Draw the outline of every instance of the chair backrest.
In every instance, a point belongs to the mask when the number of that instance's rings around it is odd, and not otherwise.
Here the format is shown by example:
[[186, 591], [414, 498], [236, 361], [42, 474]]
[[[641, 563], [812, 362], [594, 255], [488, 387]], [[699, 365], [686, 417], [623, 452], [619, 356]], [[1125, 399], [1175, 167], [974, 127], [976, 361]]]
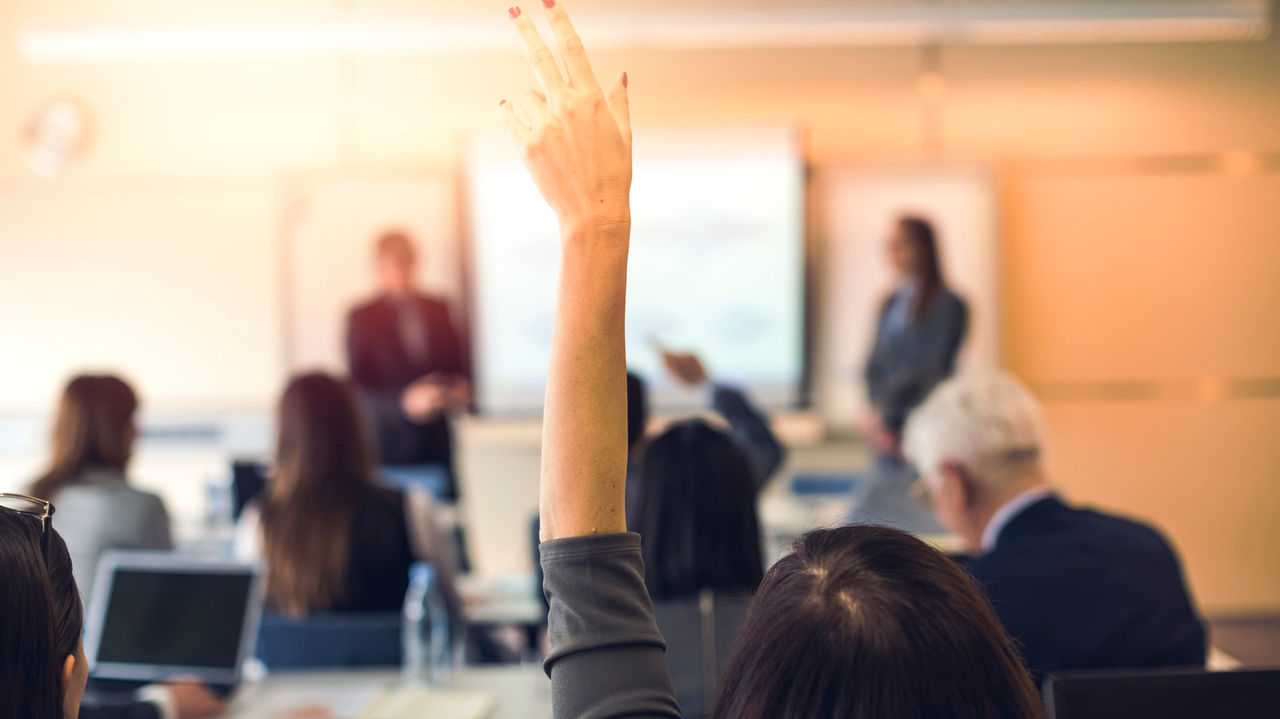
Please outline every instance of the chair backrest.
[[1247, 670], [1223, 672], [1208, 672], [1198, 669], [1089, 671], [1063, 673], [1048, 677], [1045, 682], [1044, 695], [1049, 719], [1131, 719], [1135, 717], [1160, 717], [1164, 719], [1199, 719], [1203, 717], [1230, 717], [1234, 719], [1262, 719], [1280, 716], [1280, 670]]
[[231, 466], [232, 490], [232, 519], [238, 521], [247, 505], [266, 489], [268, 481], [268, 469], [266, 465], [260, 462], [248, 460], [234, 460]]
[[326, 613], [297, 619], [269, 613], [261, 619], [256, 657], [272, 670], [287, 669], [349, 667], [400, 666], [402, 656], [401, 614], [397, 613]]

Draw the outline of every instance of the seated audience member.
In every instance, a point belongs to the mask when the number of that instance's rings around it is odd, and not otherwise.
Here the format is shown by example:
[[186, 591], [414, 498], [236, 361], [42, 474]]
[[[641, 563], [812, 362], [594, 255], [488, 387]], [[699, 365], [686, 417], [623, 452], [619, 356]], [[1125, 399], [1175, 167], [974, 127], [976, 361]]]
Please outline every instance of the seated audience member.
[[14, 495], [0, 495], [0, 610], [0, 719], [163, 719], [200, 719], [221, 714], [226, 706], [202, 686], [191, 684], [146, 687], [150, 700], [100, 706], [82, 702], [89, 671], [82, 644], [83, 609], [73, 574], [71, 557], [61, 536], [52, 527], [52, 506], [41, 500]]
[[1042, 460], [1045, 446], [1039, 408], [1030, 393], [1012, 377], [997, 372], [960, 377], [942, 384], [908, 420], [904, 448], [921, 473], [921, 487], [941, 522], [964, 541], [973, 557], [966, 566], [988, 594], [1006, 629], [1019, 645], [1036, 680], [1057, 670], [1204, 665], [1207, 635], [1187, 589], [1177, 557], [1165, 539], [1154, 528], [1126, 519], [1065, 504], [1050, 485]]
[[[548, 668], [555, 717], [681, 717], [644, 580], [640, 536], [626, 532], [624, 505], [627, 456], [624, 395], [626, 274], [630, 229], [631, 152], [626, 75], [616, 76], [604, 94], [563, 8], [551, 1], [546, 11], [565, 61], [563, 72], [530, 18], [517, 7], [509, 12], [546, 95], [528, 92], [519, 113], [506, 101], [498, 107], [504, 125], [517, 140], [528, 171], [559, 219], [562, 257], [545, 403], [541, 486], [542, 560], [550, 603]], [[765, 577], [725, 670], [714, 716], [738, 719], [840, 716], [929, 717], [1035, 717], [1043, 714], [1038, 695], [1006, 634], [974, 583], [956, 564], [910, 535], [885, 527], [863, 526], [807, 534]]]
[[[689, 387], [708, 387], [713, 408], [727, 422], [729, 435], [745, 453], [750, 463], [751, 484], [755, 492], [759, 492], [778, 470], [787, 452], [774, 433], [766, 416], [753, 405], [745, 393], [727, 384], [711, 382], [703, 365], [695, 354], [663, 352], [663, 362], [672, 375]], [[646, 434], [650, 419], [648, 391], [645, 381], [636, 373], [628, 371], [626, 377], [628, 466], [627, 478], [627, 507], [633, 507], [639, 502], [637, 477], [639, 464], [650, 438]], [[536, 545], [540, 525], [535, 517], [533, 525], [535, 567], [541, 567]], [[541, 573], [538, 569], [538, 586], [541, 587]]]
[[242, 559], [265, 559], [267, 566], [267, 606], [281, 614], [298, 617], [320, 612], [393, 612], [402, 609], [412, 563], [427, 561], [439, 570], [452, 611], [461, 611], [453, 585], [455, 569], [448, 543], [433, 517], [433, 503], [424, 492], [402, 492], [375, 484], [375, 462], [354, 394], [345, 383], [328, 375], [316, 373], [298, 376], [289, 383], [280, 402], [274, 474], [263, 497], [246, 507], [236, 531], [235, 554]]
[[644, 453], [634, 480], [635, 499], [627, 508], [629, 527], [641, 535], [645, 578], [660, 631], [667, 642], [667, 661], [681, 709], [686, 717], [702, 717], [714, 703], [714, 686], [763, 575], [760, 531], [756, 508], [756, 473], [746, 453], [732, 437], [695, 418], [675, 424], [651, 442]]
[[671, 374], [688, 387], [705, 387], [710, 393], [712, 408], [727, 422], [729, 435], [742, 447], [750, 461], [755, 489], [762, 489], [780, 467], [786, 456], [785, 449], [773, 432], [767, 417], [750, 400], [744, 392], [728, 384], [711, 380], [699, 357], [693, 354], [664, 351], [662, 357], [664, 365]]
[[138, 430], [136, 420], [138, 401], [135, 392], [119, 377], [86, 375], [73, 378], [64, 390], [56, 416], [52, 438], [52, 456], [48, 467], [28, 491], [36, 497], [57, 502], [62, 531], [74, 562], [77, 582], [86, 599], [90, 598], [99, 556], [108, 549], [132, 549], [171, 550], [170, 518], [160, 497], [129, 486], [127, 472]]
[[[745, 393], [727, 384], [711, 382], [701, 361], [696, 355], [663, 351], [662, 357], [665, 367], [678, 381], [691, 388], [706, 387], [709, 391], [712, 407], [728, 423], [728, 433], [746, 454], [750, 464], [751, 485], [756, 493], [764, 487], [781, 465], [785, 457], [785, 449], [774, 434], [766, 416], [753, 405]], [[627, 372], [628, 426], [628, 507], [637, 503], [636, 470], [649, 440], [646, 431], [649, 420], [647, 385], [636, 373]]]

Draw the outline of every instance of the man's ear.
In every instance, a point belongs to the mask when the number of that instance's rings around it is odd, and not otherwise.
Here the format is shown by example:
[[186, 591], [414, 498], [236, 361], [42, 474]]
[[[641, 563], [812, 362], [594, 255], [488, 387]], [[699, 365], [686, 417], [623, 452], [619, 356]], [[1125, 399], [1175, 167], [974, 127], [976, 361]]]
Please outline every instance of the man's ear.
[[976, 499], [976, 487], [971, 474], [961, 463], [951, 460], [945, 460], [940, 466], [940, 472], [946, 481], [952, 484], [960, 499], [963, 507], [967, 508], [972, 507]]

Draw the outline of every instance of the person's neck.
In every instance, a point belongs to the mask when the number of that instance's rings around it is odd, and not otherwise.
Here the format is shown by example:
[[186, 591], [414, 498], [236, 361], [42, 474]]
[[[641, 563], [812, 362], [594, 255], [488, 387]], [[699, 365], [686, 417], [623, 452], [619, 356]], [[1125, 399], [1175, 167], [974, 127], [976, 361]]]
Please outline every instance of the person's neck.
[[982, 540], [989, 526], [1001, 508], [1025, 492], [1035, 489], [1050, 489], [1049, 480], [1039, 468], [1022, 473], [1011, 481], [1002, 482], [1000, 491], [992, 493], [981, 500], [974, 512], [970, 530], [964, 538], [972, 551], [983, 552]]

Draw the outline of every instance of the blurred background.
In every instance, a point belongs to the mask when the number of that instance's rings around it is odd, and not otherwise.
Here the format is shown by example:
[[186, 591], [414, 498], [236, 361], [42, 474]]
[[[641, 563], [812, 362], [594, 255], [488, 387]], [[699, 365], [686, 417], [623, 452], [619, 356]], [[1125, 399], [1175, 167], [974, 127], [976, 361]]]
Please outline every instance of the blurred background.
[[[694, 238], [670, 255], [716, 289], [710, 297], [632, 321], [632, 364], [656, 368], [646, 341], [699, 352], [713, 374], [759, 393], [792, 453], [762, 512], [779, 530], [826, 521], [819, 508], [787, 505], [786, 479], [800, 474], [853, 472], [870, 462], [856, 425], [877, 300], [890, 286], [882, 250], [895, 212], [922, 210], [935, 218], [955, 283], [975, 308], [962, 366], [1005, 366], [1027, 382], [1047, 408], [1054, 478], [1073, 500], [1153, 520], [1180, 550], [1198, 603], [1213, 618], [1280, 612], [1280, 282], [1280, 49], [1273, 1], [916, 2], [701, 0], [577, 0], [572, 9], [602, 78], [628, 71], [637, 144], [637, 198], [667, 225], [637, 216], [637, 237], [710, 236], [708, 215], [679, 201], [706, 183], [739, 183], [707, 203], [732, 212], [732, 199], [776, 183], [745, 215], [773, 248], [739, 268], [724, 249]], [[534, 202], [494, 200], [513, 165], [496, 131], [495, 106], [533, 86], [499, 2], [447, 0], [6, 0], [0, 7], [0, 491], [24, 488], [45, 464], [49, 423], [61, 386], [74, 371], [106, 369], [126, 375], [143, 394], [143, 431], [133, 481], [166, 499], [180, 538], [196, 541], [221, 527], [217, 499], [231, 460], [269, 455], [275, 399], [292, 371], [317, 367], [343, 372], [342, 330], [346, 308], [373, 292], [372, 241], [386, 227], [404, 228], [419, 242], [421, 285], [453, 300], [454, 319], [465, 331], [477, 393], [476, 410], [456, 423], [461, 506], [475, 571], [493, 575], [529, 572], [527, 520], [536, 512], [540, 329], [550, 300], [539, 287], [503, 285], [504, 272], [545, 278], [538, 256], [503, 251], [542, 238], [554, 248], [554, 231], [503, 244], [510, 229], [544, 221]], [[760, 357], [660, 327], [714, 308], [764, 333]], [[527, 347], [491, 346], [511, 308], [526, 308]], [[760, 174], [723, 172], [748, 159]], [[486, 224], [507, 207], [508, 225]], [[658, 409], [683, 406], [675, 392]]]

